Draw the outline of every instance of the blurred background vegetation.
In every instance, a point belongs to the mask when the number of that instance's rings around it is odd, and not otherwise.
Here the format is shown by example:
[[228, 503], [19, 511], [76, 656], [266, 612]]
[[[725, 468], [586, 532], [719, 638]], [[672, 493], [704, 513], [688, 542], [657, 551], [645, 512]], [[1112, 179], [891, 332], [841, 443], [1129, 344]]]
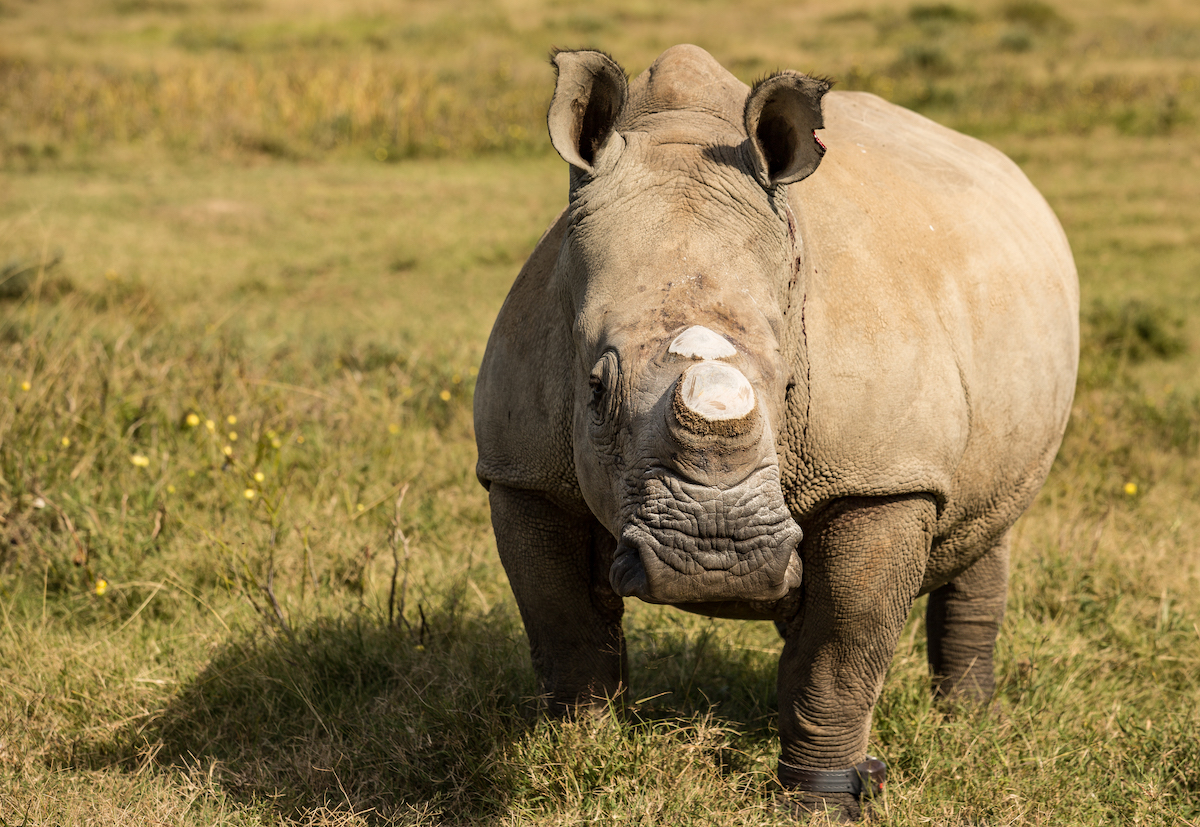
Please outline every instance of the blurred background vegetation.
[[630, 67], [642, 67], [673, 43], [699, 41], [744, 81], [778, 68], [796, 66], [833, 76], [841, 88], [873, 91], [973, 134], [1085, 135], [1106, 127], [1128, 135], [1162, 135], [1193, 121], [1200, 95], [1193, 62], [1200, 45], [1200, 27], [1183, 1], [1160, 13], [1165, 3], [1059, 7], [1037, 0], [979, 4], [852, 5], [691, 2], [668, 7], [639, 0], [621, 0], [603, 9], [562, 2], [443, 2], [367, 3], [157, 0], [33, 3], [5, 0], [5, 45], [0, 54], [0, 144], [9, 165], [84, 154], [115, 144], [155, 145], [176, 153], [261, 153], [294, 159], [357, 153], [396, 161], [414, 157], [459, 157], [488, 153], [544, 154], [543, 122], [549, 95], [545, 64], [549, 46], [611, 46]]
[[793, 3], [618, 0], [603, 7], [552, 0], [0, 0], [0, 824], [784, 824], [774, 809], [774, 669], [780, 645], [770, 624], [718, 622], [642, 604], [627, 607], [636, 706], [630, 719], [572, 725], [539, 723], [524, 636], [491, 540], [486, 496], [475, 480], [470, 408], [474, 374], [492, 321], [517, 270], [566, 198], [567, 172], [544, 136], [551, 46], [604, 48], [635, 74], [671, 44], [697, 42], [746, 82], [781, 67], [830, 75], [841, 89], [869, 90], [999, 146], [1019, 163], [1060, 215], [1080, 266], [1084, 333], [1080, 380], [1068, 435], [1044, 493], [1016, 530], [1011, 598], [1000, 645], [997, 701], [982, 715], [934, 708], [926, 690], [922, 608], [914, 609], [877, 711], [871, 747], [890, 762], [893, 784], [880, 808], [887, 823], [1200, 824], [1200, 139], [1200, 6], [1185, 0]]

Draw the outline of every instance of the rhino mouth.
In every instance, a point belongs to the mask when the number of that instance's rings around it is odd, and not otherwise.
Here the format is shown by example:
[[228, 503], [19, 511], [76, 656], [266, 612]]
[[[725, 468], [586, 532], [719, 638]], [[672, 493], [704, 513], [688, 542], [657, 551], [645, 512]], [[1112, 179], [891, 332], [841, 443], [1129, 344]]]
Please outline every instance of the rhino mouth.
[[611, 586], [621, 597], [636, 597], [651, 603], [685, 603], [719, 601], [771, 601], [780, 599], [800, 584], [801, 565], [797, 550], [802, 534], [784, 504], [775, 465], [759, 470], [735, 487], [724, 489], [690, 483], [666, 473], [646, 480], [639, 503], [622, 529], [609, 576]]

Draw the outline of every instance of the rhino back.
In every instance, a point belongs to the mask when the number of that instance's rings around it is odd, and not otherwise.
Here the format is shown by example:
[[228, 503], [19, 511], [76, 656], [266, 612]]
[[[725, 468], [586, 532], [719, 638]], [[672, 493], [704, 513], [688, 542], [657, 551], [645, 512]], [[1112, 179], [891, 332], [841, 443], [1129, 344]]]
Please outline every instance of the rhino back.
[[825, 100], [827, 154], [816, 174], [791, 188], [789, 197], [800, 223], [808, 281], [801, 350], [807, 352], [808, 395], [797, 394], [789, 447], [793, 511], [806, 514], [834, 497], [930, 491], [940, 499], [939, 539], [955, 544], [1008, 528], [1040, 487], [1061, 438], [1073, 394], [1078, 352], [1078, 285], [1068, 244], [1053, 212], [1015, 164], [995, 149], [865, 93], [830, 93]]

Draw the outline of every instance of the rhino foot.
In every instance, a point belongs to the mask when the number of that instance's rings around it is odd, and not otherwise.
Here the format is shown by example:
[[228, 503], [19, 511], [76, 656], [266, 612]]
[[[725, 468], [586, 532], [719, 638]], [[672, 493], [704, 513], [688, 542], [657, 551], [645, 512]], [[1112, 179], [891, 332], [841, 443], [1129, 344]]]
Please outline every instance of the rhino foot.
[[886, 762], [868, 755], [863, 762], [844, 770], [819, 770], [802, 768], [789, 764], [781, 759], [778, 768], [780, 782], [786, 790], [786, 800], [796, 815], [826, 812], [831, 820], [844, 822], [860, 820], [863, 815], [863, 802], [883, 792], [887, 775]]
[[849, 794], [812, 793], [795, 790], [781, 793], [777, 801], [777, 808], [801, 822], [808, 823], [814, 815], [824, 814], [830, 823], [854, 823], [862, 820], [863, 816], [862, 806], [857, 798]]

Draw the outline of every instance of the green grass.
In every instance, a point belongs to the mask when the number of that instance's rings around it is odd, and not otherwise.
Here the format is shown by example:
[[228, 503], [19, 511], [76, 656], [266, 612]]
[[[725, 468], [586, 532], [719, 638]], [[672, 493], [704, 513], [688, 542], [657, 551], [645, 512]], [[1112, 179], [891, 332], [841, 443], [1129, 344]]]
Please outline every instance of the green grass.
[[937, 709], [927, 695], [921, 606], [906, 629], [875, 717], [871, 747], [887, 758], [894, 782], [879, 810], [887, 823], [1200, 824], [1200, 273], [1200, 158], [1197, 146], [1198, 13], [1186, 2], [812, 5], [618, 2], [604, 13], [529, 0], [376, 6], [303, 0], [29, 2], [0, 1], [0, 550], [0, 824], [782, 824], [773, 806], [776, 635], [770, 625], [715, 621], [640, 603], [627, 608], [636, 705], [629, 718], [552, 724], [538, 718], [524, 633], [492, 545], [485, 494], [474, 479], [470, 392], [489, 326], [517, 269], [564, 201], [567, 173], [544, 139], [549, 46], [599, 45], [636, 73], [672, 42], [700, 42], [745, 80], [780, 66], [812, 70], [885, 95], [994, 142], [1022, 165], [1062, 218], [1081, 270], [1084, 339], [1080, 382], [1069, 432], [1046, 489], [1016, 530], [1011, 598], [998, 652], [998, 697], [985, 712]]

